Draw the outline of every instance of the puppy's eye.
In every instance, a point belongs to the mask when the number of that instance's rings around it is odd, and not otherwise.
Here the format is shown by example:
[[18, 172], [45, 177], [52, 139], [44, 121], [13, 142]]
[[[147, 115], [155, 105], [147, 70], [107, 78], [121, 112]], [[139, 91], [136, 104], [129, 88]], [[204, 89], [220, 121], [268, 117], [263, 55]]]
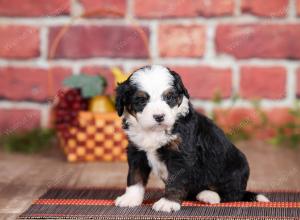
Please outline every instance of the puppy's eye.
[[140, 104], [145, 103], [147, 102], [147, 98], [145, 97], [136, 97], [135, 100], [136, 103], [142, 103]]
[[173, 107], [177, 104], [178, 98], [178, 94], [174, 91], [170, 91], [163, 96], [163, 100], [171, 107]]
[[171, 101], [176, 100], [177, 97], [175, 93], [171, 92], [172, 93], [169, 93], [164, 97], [165, 101]]

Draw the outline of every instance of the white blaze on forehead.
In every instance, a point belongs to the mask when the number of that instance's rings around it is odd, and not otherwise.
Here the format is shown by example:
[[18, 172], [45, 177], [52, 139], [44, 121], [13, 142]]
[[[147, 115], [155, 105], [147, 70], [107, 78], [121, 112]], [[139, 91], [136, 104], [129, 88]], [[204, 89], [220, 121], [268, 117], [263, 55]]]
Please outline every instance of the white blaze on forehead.
[[137, 85], [140, 90], [147, 92], [150, 96], [151, 99], [160, 97], [162, 93], [172, 86], [173, 81], [173, 77], [170, 73], [168, 69], [162, 66], [157, 65], [153, 65], [153, 66], [136, 71], [131, 78], [132, 81]]

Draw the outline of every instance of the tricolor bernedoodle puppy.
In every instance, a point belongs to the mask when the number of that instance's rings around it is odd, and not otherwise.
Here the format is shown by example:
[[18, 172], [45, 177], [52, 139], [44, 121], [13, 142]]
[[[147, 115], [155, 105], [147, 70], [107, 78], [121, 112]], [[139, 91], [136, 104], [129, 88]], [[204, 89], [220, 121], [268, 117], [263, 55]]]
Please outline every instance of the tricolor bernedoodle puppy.
[[114, 200], [116, 205], [122, 207], [134, 207], [142, 204], [146, 185], [151, 171], [162, 179], [165, 184], [165, 192], [163, 198], [153, 204], [153, 210], [169, 212], [179, 210], [184, 199], [196, 199], [202, 202], [213, 204], [222, 202], [239, 201], [253, 201], [268, 202], [269, 200], [263, 195], [247, 191], [246, 188], [249, 175], [249, 167], [245, 155], [236, 148], [226, 137], [222, 130], [215, 125], [212, 121], [203, 115], [196, 112], [189, 100], [189, 95], [187, 90], [184, 86], [180, 77], [176, 72], [158, 65], [144, 67], [136, 71], [124, 82], [117, 87], [116, 108], [123, 121], [123, 127], [129, 139], [128, 152], [128, 160], [129, 168], [126, 193]]

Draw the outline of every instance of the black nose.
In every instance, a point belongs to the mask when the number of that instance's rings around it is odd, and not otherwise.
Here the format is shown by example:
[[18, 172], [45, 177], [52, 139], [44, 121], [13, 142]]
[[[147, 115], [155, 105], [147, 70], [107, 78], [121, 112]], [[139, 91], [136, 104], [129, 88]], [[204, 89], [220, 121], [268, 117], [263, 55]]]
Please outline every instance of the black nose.
[[165, 114], [161, 114], [157, 115], [153, 115], [153, 118], [156, 120], [154, 121], [160, 122], [164, 121]]

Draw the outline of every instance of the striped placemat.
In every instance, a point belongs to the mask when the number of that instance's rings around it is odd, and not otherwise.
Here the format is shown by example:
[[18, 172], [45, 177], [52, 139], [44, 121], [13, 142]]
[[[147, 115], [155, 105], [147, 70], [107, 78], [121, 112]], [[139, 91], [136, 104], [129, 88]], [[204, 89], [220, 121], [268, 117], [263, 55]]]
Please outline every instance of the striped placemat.
[[84, 188], [73, 189], [59, 188], [51, 188], [39, 199], [34, 202], [20, 217], [22, 219], [300, 219], [300, 192], [289, 192], [285, 191], [275, 192], [263, 192], [272, 202], [268, 203], [252, 202], [238, 202], [222, 203], [213, 205], [209, 205], [196, 201], [183, 201], [181, 211], [171, 213], [157, 212], [151, 209], [152, 204], [159, 199], [163, 195], [163, 191], [152, 189], [147, 191], [145, 197], [145, 201], [142, 206], [131, 208], [122, 208], [114, 206], [114, 199], [118, 196], [124, 193], [123, 189]]

